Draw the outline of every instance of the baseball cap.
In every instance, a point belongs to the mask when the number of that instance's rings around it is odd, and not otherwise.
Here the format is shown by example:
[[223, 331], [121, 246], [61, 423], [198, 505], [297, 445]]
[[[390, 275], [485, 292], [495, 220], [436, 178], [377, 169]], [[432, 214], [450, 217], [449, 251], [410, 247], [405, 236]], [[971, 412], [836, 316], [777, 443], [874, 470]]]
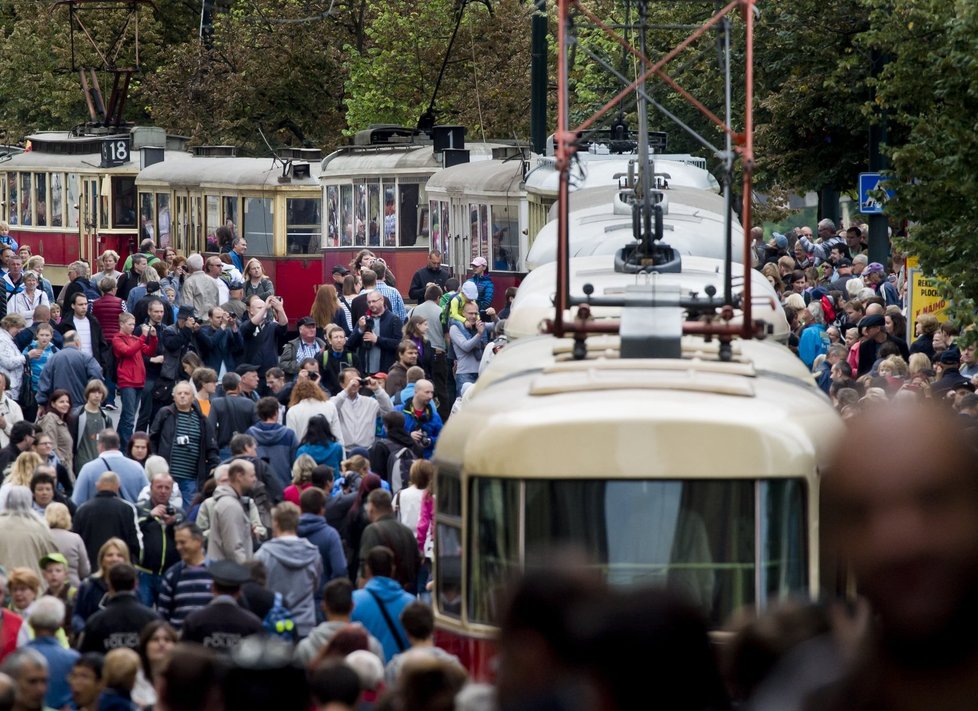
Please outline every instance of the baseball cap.
[[68, 560], [61, 552], [53, 552], [44, 556], [40, 559], [39, 564], [42, 569], [52, 562], [68, 566]]
[[471, 301], [477, 299], [478, 295], [478, 287], [473, 281], [467, 281], [461, 286], [461, 291], [465, 298]]
[[316, 324], [315, 320], [311, 316], [307, 316], [302, 318], [297, 321], [297, 326], [315, 326]]
[[472, 259], [470, 263], [471, 266], [480, 267], [487, 267], [489, 262], [483, 257], [479, 256]]
[[878, 273], [882, 274], [885, 270], [882, 264], [877, 262], [873, 262], [868, 264], [868, 265], [864, 270], [866, 274]]
[[350, 273], [348, 269], [345, 266], [337, 264], [332, 269], [332, 274], [339, 274], [346, 275]]
[[246, 567], [232, 560], [214, 561], [209, 567], [209, 571], [214, 581], [220, 585], [232, 587], [242, 585], [250, 580], [250, 573]]
[[229, 291], [239, 290], [243, 290], [244, 286], [243, 282], [234, 280], [229, 283]]

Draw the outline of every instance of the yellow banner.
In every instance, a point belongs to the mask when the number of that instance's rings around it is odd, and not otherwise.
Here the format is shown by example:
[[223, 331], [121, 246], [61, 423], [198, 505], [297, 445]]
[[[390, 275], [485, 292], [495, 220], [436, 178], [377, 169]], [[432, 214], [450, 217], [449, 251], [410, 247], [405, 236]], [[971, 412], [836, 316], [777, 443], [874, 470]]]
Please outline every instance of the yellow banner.
[[908, 290], [909, 300], [909, 306], [907, 316], [908, 323], [912, 325], [921, 314], [932, 314], [940, 321], [946, 320], [946, 310], [948, 305], [941, 288], [940, 280], [926, 275], [918, 269], [910, 269], [910, 282]]

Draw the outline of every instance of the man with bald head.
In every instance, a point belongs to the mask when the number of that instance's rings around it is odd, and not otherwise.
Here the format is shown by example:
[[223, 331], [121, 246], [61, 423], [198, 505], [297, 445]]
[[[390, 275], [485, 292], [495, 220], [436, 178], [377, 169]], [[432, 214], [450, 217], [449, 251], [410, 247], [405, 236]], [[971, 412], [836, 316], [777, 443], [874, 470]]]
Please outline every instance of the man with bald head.
[[403, 412], [405, 420], [405, 429], [411, 436], [414, 441], [424, 448], [424, 458], [430, 459], [439, 435], [443, 426], [443, 421], [433, 403], [434, 393], [434, 387], [432, 382], [423, 378], [415, 383], [414, 395], [410, 401], [396, 408]]
[[876, 620], [847, 679], [840, 686], [824, 693], [809, 708], [830, 709], [972, 709], [978, 694], [978, 455], [955, 416], [936, 406], [904, 403], [873, 409], [849, 421], [834, 463], [823, 480], [823, 515], [827, 552], [854, 573], [857, 587], [871, 605]]
[[137, 508], [120, 497], [120, 479], [114, 472], [108, 471], [100, 475], [96, 485], [96, 495], [79, 507], [73, 521], [73, 530], [83, 538], [90, 561], [97, 561], [99, 548], [110, 538], [115, 537], [122, 539], [127, 545], [134, 561], [138, 561], [141, 550], [141, 536], [139, 530]]

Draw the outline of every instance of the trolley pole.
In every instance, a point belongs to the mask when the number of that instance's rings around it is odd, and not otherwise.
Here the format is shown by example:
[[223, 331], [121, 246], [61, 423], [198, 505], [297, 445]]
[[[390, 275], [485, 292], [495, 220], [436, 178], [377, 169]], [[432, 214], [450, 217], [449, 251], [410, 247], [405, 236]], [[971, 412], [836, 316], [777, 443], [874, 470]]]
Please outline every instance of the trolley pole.
[[547, 42], [547, 0], [535, 0], [535, 10], [531, 22], [531, 104], [530, 129], [532, 149], [536, 154], [544, 154], [546, 149], [547, 129], [547, 95], [548, 91]]

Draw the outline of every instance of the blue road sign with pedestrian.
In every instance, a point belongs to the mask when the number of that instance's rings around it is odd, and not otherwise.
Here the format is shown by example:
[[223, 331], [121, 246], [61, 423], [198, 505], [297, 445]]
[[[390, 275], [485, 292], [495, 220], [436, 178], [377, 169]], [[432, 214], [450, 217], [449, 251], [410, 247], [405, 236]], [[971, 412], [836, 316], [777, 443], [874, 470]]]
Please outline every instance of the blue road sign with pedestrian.
[[[859, 211], [863, 214], [882, 214], [887, 199], [892, 198], [895, 192], [892, 188], [886, 188], [886, 183], [891, 180], [891, 176], [883, 176], [877, 172], [859, 173], [858, 185]], [[885, 189], [886, 199], [881, 200], [871, 194]]]

